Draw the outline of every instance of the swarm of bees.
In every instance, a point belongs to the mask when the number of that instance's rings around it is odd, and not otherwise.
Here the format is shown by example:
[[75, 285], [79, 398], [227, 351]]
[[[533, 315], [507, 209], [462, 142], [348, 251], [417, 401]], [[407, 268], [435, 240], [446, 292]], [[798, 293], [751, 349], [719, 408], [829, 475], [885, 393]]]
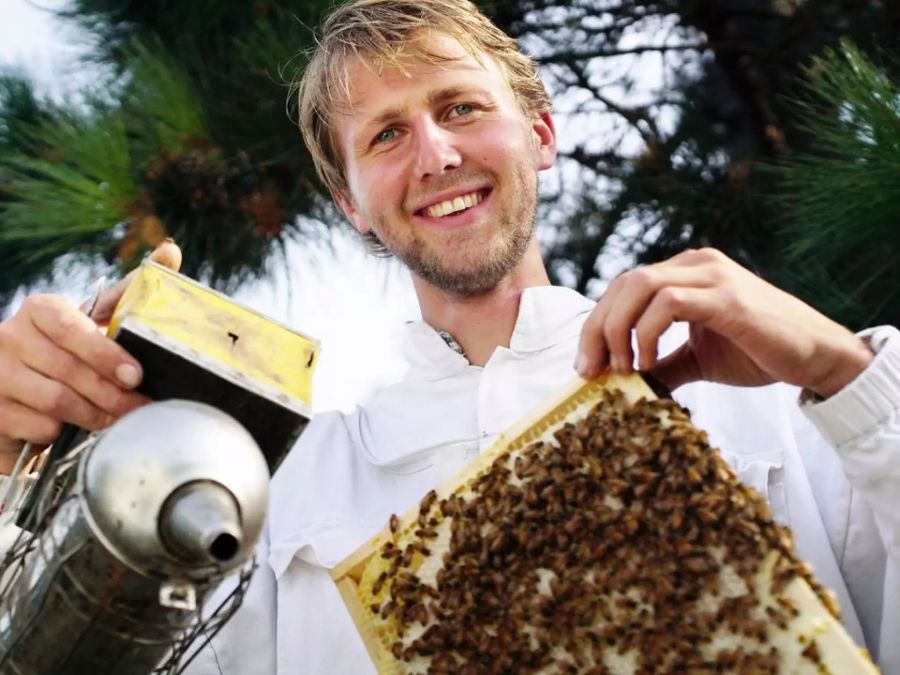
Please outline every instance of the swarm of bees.
[[398, 672], [421, 673], [737, 673], [822, 672], [821, 639], [804, 619], [788, 587], [802, 580], [811, 599], [830, 623], [839, 615], [835, 601], [797, 558], [789, 530], [774, 522], [764, 498], [742, 484], [681, 408], [671, 401], [628, 401], [620, 392], [608, 392], [589, 414], [520, 450], [499, 455], [487, 471], [442, 499], [432, 490], [420, 503], [416, 522], [403, 530], [395, 515], [388, 525], [393, 538], [380, 547], [360, 579], [359, 591], [371, 620], [381, 628]]

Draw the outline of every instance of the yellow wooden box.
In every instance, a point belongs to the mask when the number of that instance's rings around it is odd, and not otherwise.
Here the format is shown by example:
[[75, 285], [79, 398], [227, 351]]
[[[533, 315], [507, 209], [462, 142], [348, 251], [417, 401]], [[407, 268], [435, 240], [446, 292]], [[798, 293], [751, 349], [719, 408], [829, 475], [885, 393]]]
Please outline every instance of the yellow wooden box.
[[321, 349], [318, 342], [155, 262], [145, 261], [118, 304], [109, 324], [108, 334], [139, 360], [144, 370], [144, 380], [138, 390], [155, 400], [182, 398], [208, 403], [230, 414], [245, 426], [260, 446], [273, 472], [311, 417], [312, 376]]

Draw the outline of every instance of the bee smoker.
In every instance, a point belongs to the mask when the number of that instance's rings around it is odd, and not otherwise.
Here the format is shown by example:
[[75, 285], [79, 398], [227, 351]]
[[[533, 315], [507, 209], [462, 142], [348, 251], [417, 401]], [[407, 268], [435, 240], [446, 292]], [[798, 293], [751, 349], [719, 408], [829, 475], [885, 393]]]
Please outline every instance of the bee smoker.
[[[269, 476], [267, 464], [252, 436], [234, 418], [208, 405], [192, 401], [170, 400], [147, 405], [125, 416], [107, 430], [91, 436], [50, 468], [54, 474], [44, 483], [29, 520], [0, 565], [0, 675], [58, 675], [79, 673], [129, 675], [179, 672], [187, 663], [187, 652], [210, 638], [238, 606], [252, 571], [252, 555], [265, 518]], [[241, 580], [231, 597], [212, 611], [201, 609], [203, 601], [225, 576], [239, 571]]]

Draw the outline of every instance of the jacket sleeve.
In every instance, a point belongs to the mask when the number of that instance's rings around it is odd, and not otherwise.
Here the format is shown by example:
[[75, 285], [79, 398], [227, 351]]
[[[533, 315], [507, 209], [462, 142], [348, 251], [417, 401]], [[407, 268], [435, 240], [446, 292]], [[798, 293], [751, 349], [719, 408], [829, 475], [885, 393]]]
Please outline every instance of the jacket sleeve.
[[[260, 540], [256, 556], [258, 565], [251, 579], [243, 601], [238, 610], [207, 645], [201, 648], [184, 671], [184, 675], [273, 675], [276, 671], [276, 586], [274, 574], [268, 563], [268, 524]], [[208, 616], [235, 588], [237, 580], [234, 576], [225, 580], [205, 604], [204, 616]]]
[[900, 564], [900, 412], [900, 332], [891, 326], [868, 331], [876, 355], [869, 367], [842, 390], [825, 401], [803, 405], [804, 412], [836, 449], [844, 472], [850, 484], [864, 496], [872, 509], [888, 555], [895, 564]]
[[[839, 532], [839, 559], [844, 578], [854, 594], [856, 610], [866, 632], [867, 642], [884, 674], [900, 675], [900, 645], [896, 638], [900, 633], [900, 332], [890, 326], [865, 331], [876, 354], [868, 368], [842, 390], [827, 400], [802, 405], [803, 412], [834, 449], [850, 492], [846, 492], [833, 480], [826, 479], [829, 473], [824, 466], [818, 477], [826, 480], [817, 487], [824, 511], [837, 501], [846, 504], [846, 510], [833, 523]], [[809, 455], [808, 460], [818, 465], [826, 465], [831, 461], [825, 456]], [[884, 549], [881, 554], [874, 548], [867, 532], [881, 539]]]

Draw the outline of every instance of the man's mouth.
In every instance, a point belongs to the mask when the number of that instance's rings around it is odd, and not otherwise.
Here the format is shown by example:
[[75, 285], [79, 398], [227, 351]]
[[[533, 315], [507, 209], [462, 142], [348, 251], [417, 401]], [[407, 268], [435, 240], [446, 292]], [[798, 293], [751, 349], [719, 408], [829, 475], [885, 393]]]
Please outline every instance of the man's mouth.
[[461, 212], [477, 205], [483, 201], [487, 193], [487, 190], [478, 190], [443, 201], [432, 205], [420, 211], [421, 214], [433, 218], [438, 218]]

